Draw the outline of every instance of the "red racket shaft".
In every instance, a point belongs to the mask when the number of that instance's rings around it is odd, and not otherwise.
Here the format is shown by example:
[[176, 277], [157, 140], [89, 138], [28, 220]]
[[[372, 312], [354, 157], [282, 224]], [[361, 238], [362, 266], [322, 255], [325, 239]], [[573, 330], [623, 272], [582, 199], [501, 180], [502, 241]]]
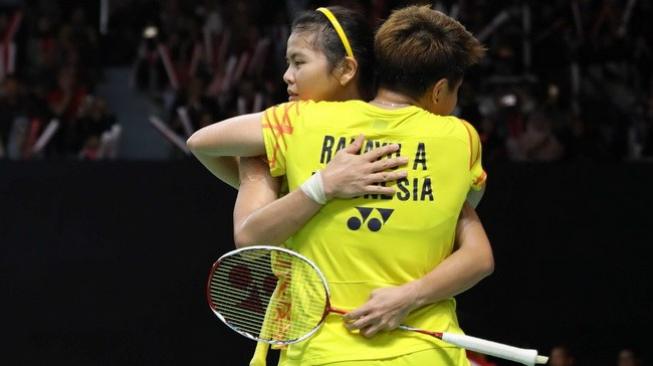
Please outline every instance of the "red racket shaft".
[[412, 331], [432, 336], [450, 344], [458, 346], [468, 350], [509, 360], [527, 365], [544, 364], [548, 361], [548, 357], [539, 356], [537, 350], [531, 349], [525, 349], [507, 345], [482, 339], [465, 335], [442, 332], [434, 332], [408, 326], [402, 325], [398, 327], [403, 330]]
[[330, 304], [328, 304], [325, 312], [326, 314], [331, 313], [339, 314], [341, 315], [345, 315], [349, 312], [341, 309], [331, 307]]
[[[544, 364], [549, 360], [545, 357], [539, 356], [537, 350], [520, 348], [465, 335], [442, 332], [435, 332], [403, 325], [399, 325], [399, 329], [416, 332], [434, 337], [450, 344], [452, 344], [468, 350], [509, 360], [531, 366], [537, 364]], [[348, 312], [341, 309], [334, 308], [329, 305], [326, 310], [327, 313], [335, 313], [344, 315]]]

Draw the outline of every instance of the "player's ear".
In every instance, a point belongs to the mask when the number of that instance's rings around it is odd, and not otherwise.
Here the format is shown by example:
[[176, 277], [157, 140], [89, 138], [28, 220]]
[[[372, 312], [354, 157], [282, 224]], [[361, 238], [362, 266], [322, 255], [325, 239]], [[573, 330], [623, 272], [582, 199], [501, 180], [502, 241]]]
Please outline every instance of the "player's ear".
[[337, 72], [336, 76], [341, 86], [345, 86], [354, 79], [357, 73], [358, 69], [358, 64], [356, 60], [352, 57], [347, 56], [342, 60], [337, 68]]
[[432, 90], [431, 97], [431, 102], [432, 104], [437, 106], [442, 99], [443, 101], [443, 97], [446, 93], [448, 89], [449, 85], [448, 81], [446, 78], [442, 78], [435, 83]]

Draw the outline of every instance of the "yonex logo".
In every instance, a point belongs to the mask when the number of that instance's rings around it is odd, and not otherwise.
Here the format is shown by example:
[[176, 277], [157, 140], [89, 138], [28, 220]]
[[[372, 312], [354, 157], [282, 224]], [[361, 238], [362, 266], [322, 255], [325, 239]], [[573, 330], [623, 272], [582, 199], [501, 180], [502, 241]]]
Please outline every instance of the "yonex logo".
[[[395, 209], [359, 207], [356, 207], [360, 215], [360, 217], [355, 216], [351, 217], [347, 220], [347, 225], [349, 229], [355, 231], [359, 230], [363, 223], [367, 223], [367, 226], [370, 231], [375, 232], [379, 231], [387, 221], [388, 221], [394, 210]], [[380, 215], [381, 219], [376, 217], [370, 218], [370, 216], [375, 209]]]
[[242, 298], [238, 305], [238, 308], [246, 309], [258, 313], [265, 313], [265, 307], [262, 302], [261, 295], [265, 298], [269, 297], [275, 289], [277, 282], [277, 277], [268, 274], [264, 279], [259, 278], [260, 274], [256, 273], [252, 273], [251, 269], [244, 265], [236, 265], [229, 270], [228, 275], [229, 282], [232, 286], [232, 294], [237, 298]]

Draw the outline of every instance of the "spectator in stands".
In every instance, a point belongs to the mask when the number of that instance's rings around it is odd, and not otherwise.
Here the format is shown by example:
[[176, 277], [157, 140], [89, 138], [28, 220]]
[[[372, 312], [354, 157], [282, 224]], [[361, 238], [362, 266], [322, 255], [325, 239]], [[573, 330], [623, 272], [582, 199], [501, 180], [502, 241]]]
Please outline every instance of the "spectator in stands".
[[222, 118], [219, 107], [215, 98], [208, 97], [205, 91], [206, 90], [205, 83], [202, 79], [196, 77], [191, 79], [190, 83], [177, 93], [176, 99], [170, 111], [170, 119], [172, 128], [180, 135], [189, 136], [186, 132], [183, 126], [184, 121], [182, 119], [187, 118], [191, 133], [202, 127], [203, 121], [203, 116], [208, 115], [211, 123]]
[[641, 366], [641, 358], [639, 352], [635, 350], [636, 349], [631, 347], [627, 347], [621, 349], [618, 354], [617, 359], [617, 366]]
[[507, 142], [508, 149], [511, 160], [522, 161], [553, 161], [558, 160], [563, 156], [564, 148], [558, 139], [553, 133], [553, 120], [543, 111], [539, 111], [530, 115], [527, 120], [525, 130], [519, 136], [509, 138]]
[[27, 101], [25, 97], [25, 92], [21, 83], [15, 76], [11, 75], [2, 80], [0, 92], [0, 155], [5, 156], [11, 155], [8, 150], [10, 145], [14, 145], [16, 142], [10, 142], [13, 128], [17, 119], [25, 118], [26, 114]]
[[57, 86], [48, 93], [47, 100], [52, 115], [59, 120], [60, 126], [60, 130], [55, 137], [53, 143], [55, 143], [57, 152], [64, 155], [76, 154], [81, 146], [81, 142], [79, 136], [79, 128], [77, 121], [84, 103], [88, 95], [86, 87], [77, 82], [76, 70], [70, 67], [65, 67], [59, 70], [57, 78]]
[[93, 27], [87, 23], [85, 12], [83, 8], [79, 7], [73, 10], [69, 27], [70, 33], [70, 38], [74, 44], [79, 61], [78, 68], [81, 74], [80, 79], [91, 86], [96, 84], [99, 75], [99, 59], [100, 55], [99, 48], [99, 40], [98, 31]]
[[78, 134], [82, 143], [82, 157], [86, 159], [94, 160], [100, 157], [98, 154], [102, 144], [102, 136], [105, 132], [110, 131], [116, 122], [115, 117], [108, 110], [106, 101], [100, 97], [88, 97], [85, 102], [80, 114], [78, 122]]
[[55, 28], [53, 21], [50, 17], [43, 15], [37, 18], [34, 31], [27, 43], [28, 51], [27, 63], [25, 71], [35, 80], [48, 80], [56, 73], [57, 63], [57, 56], [59, 52]]
[[549, 366], [574, 366], [576, 361], [574, 356], [571, 350], [568, 346], [564, 345], [557, 345], [552, 348], [550, 353]]

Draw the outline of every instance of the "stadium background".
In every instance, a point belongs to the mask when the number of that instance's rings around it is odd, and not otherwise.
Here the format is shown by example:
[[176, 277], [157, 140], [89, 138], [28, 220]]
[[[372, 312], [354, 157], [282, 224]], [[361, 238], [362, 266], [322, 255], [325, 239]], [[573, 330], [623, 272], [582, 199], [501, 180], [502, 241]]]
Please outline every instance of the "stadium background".
[[[0, 1], [0, 79], [0, 264], [4, 343], [0, 360], [22, 366], [64, 361], [71, 365], [194, 364], [244, 364], [253, 344], [231, 333], [210, 314], [203, 295], [204, 280], [211, 262], [231, 247], [231, 209], [235, 194], [213, 178], [172, 141], [209, 122], [283, 101], [285, 90], [281, 78], [288, 21], [295, 10], [328, 2], [296, 1]], [[459, 298], [461, 324], [468, 333], [547, 352], [559, 343], [569, 345], [579, 364], [612, 365], [623, 347], [633, 348], [645, 364], [651, 355], [647, 331], [652, 325], [650, 199], [653, 108], [651, 3], [647, 1], [468, 1], [436, 1], [432, 5], [454, 14], [490, 47], [489, 59], [466, 78], [458, 113], [474, 123], [483, 137], [490, 186], [478, 210], [495, 249], [496, 273]], [[363, 8], [373, 24], [404, 1], [329, 2]]]

